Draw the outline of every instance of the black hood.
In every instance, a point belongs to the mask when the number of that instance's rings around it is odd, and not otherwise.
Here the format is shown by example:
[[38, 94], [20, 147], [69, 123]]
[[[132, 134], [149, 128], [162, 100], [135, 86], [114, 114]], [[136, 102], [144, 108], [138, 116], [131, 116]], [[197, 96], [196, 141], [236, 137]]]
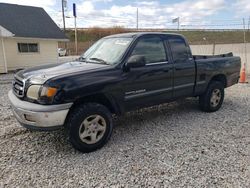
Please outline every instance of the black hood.
[[83, 72], [98, 69], [105, 68], [110, 65], [108, 65], [96, 63], [89, 63], [77, 61], [72, 61], [74, 62], [70, 62], [59, 64], [52, 64], [44, 65], [26, 69], [18, 72], [17, 75], [19, 77], [23, 79], [32, 79], [41, 78], [45, 81], [48, 79], [58, 76], [66, 75], [67, 74], [79, 72]]

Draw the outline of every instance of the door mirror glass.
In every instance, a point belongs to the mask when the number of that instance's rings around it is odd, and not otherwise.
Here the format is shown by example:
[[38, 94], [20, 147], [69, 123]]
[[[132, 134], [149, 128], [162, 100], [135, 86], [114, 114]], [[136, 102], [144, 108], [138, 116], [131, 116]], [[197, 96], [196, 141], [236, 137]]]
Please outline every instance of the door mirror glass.
[[142, 67], [145, 66], [146, 63], [145, 56], [141, 55], [134, 55], [130, 57], [129, 58], [126, 64], [127, 67], [132, 68]]

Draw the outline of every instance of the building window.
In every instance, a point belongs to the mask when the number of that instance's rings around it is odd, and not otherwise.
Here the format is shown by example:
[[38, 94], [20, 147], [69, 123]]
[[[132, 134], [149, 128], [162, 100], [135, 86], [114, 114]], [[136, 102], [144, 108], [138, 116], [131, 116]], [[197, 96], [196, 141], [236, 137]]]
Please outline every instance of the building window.
[[18, 43], [18, 51], [21, 53], [32, 53], [39, 52], [38, 47], [38, 43]]

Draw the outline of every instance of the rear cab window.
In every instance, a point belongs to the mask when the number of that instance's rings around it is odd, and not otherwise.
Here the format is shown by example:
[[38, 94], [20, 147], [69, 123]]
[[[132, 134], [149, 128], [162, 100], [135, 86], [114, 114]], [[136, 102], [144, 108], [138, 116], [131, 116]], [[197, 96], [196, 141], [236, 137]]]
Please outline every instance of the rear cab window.
[[173, 59], [174, 63], [181, 63], [189, 59], [191, 54], [190, 55], [190, 50], [185, 41], [182, 37], [175, 36], [168, 39], [168, 40], [172, 54]]

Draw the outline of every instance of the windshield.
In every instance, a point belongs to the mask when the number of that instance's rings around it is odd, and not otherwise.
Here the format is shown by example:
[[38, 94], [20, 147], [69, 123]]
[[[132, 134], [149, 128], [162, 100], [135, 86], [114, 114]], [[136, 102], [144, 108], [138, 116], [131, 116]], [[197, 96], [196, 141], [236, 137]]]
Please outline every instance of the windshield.
[[87, 50], [79, 59], [84, 61], [98, 63], [108, 64], [112, 65], [117, 63], [122, 57], [132, 40], [132, 38], [103, 38], [98, 41]]

